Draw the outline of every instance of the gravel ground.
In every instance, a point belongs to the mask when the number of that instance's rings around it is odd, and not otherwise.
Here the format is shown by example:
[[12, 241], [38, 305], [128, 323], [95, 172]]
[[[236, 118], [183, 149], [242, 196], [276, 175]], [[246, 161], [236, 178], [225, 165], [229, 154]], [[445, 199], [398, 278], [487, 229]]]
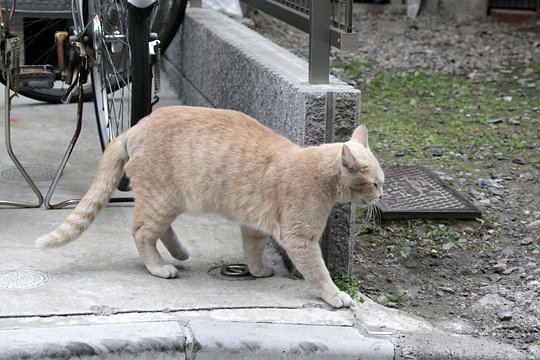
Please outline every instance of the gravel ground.
[[[482, 210], [484, 221], [428, 221], [418, 220], [389, 224], [371, 225], [359, 224], [355, 271], [359, 278], [362, 292], [379, 303], [421, 316], [440, 327], [453, 332], [494, 338], [528, 351], [532, 358], [540, 359], [540, 232], [539, 183], [540, 131], [534, 126], [527, 140], [527, 161], [512, 157], [506, 158], [487, 149], [479, 149], [473, 160], [480, 166], [477, 173], [465, 175], [443, 163], [435, 170], [442, 178], [462, 192]], [[354, 61], [363, 64], [361, 77], [353, 76], [342, 68], [332, 68], [333, 75], [359, 88], [372, 82], [378, 72], [404, 73], [448, 74], [475, 83], [498, 85], [504, 81], [513, 81], [523, 85], [518, 95], [529, 102], [512, 102], [514, 116], [503, 120], [493, 118], [493, 122], [506, 121], [517, 126], [526, 121], [540, 125], [540, 23], [516, 25], [498, 23], [489, 19], [460, 22], [435, 16], [420, 15], [415, 21], [388, 9], [383, 13], [367, 12], [363, 7], [355, 6], [354, 29], [359, 33], [359, 50], [353, 53], [343, 53], [332, 49], [332, 62], [341, 64]], [[301, 57], [307, 58], [308, 48], [306, 34], [258, 13], [252, 17], [256, 30]], [[398, 155], [388, 152], [381, 154], [383, 162], [392, 163]], [[407, 239], [398, 243], [393, 240], [398, 237]], [[501, 99], [505, 99], [505, 89], [501, 89]]]

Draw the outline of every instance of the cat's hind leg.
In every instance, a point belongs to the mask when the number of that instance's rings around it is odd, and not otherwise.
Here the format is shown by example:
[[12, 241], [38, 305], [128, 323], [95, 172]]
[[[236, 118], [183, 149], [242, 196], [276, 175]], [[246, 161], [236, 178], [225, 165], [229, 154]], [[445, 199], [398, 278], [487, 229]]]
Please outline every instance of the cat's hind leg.
[[274, 273], [273, 269], [265, 266], [262, 260], [263, 253], [268, 236], [261, 232], [252, 228], [242, 225], [241, 230], [245, 259], [247, 263], [249, 272], [256, 277], [271, 277]]
[[189, 251], [179, 239], [177, 235], [174, 231], [170, 225], [165, 232], [165, 233], [160, 236], [160, 240], [172, 256], [177, 259], [183, 261], [188, 259], [190, 255]]
[[167, 264], [161, 255], [158, 251], [156, 246], [158, 237], [164, 234], [172, 221], [163, 221], [163, 219], [159, 218], [154, 214], [144, 214], [142, 207], [138, 207], [136, 202], [135, 211], [135, 215], [133, 227], [133, 234], [137, 249], [144, 262], [147, 269], [152, 275], [163, 278], [173, 278], [177, 276], [178, 270], [171, 264]]

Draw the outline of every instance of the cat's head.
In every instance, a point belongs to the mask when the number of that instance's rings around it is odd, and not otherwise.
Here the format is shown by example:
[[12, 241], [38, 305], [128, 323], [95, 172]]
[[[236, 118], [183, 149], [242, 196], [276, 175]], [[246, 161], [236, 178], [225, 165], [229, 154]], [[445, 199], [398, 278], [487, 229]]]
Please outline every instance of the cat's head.
[[361, 125], [354, 131], [350, 140], [342, 145], [341, 152], [341, 200], [347, 202], [352, 202], [360, 206], [365, 206], [377, 203], [383, 195], [384, 174], [378, 161], [372, 153], [368, 145], [368, 131], [366, 127]]

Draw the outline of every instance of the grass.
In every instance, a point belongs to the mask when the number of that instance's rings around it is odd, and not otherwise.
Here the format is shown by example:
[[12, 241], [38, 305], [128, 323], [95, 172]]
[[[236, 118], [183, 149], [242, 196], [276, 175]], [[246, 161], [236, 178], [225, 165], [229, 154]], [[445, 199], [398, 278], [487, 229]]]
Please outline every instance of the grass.
[[404, 302], [404, 300], [402, 296], [396, 295], [387, 295], [387, 298], [388, 302], [393, 303], [395, 306], [399, 307], [403, 306]]
[[354, 275], [342, 275], [336, 276], [333, 280], [336, 285], [340, 290], [345, 292], [350, 295], [353, 299], [358, 298], [361, 303], [363, 303], [363, 299], [360, 295], [361, 290], [360, 281], [358, 277]]
[[[519, 157], [535, 166], [540, 168], [540, 157], [531, 156], [530, 146], [535, 143], [538, 133], [538, 119], [530, 119], [539, 116], [537, 112], [530, 112], [534, 107], [538, 107], [538, 91], [534, 89], [529, 92], [513, 80], [496, 83], [476, 83], [460, 77], [441, 75], [430, 76], [420, 73], [405, 73], [387, 74], [380, 71], [370, 83], [361, 83], [365, 71], [372, 68], [373, 64], [356, 61], [335, 65], [344, 69], [350, 77], [360, 80], [362, 93], [362, 123], [366, 124], [370, 130], [370, 142], [374, 151], [397, 164], [413, 164], [420, 163], [430, 167], [450, 166], [459, 171], [472, 172], [478, 167], [477, 163], [495, 155], [511, 159]], [[540, 68], [539, 62], [534, 64], [533, 69]], [[517, 107], [524, 111], [516, 111]]]

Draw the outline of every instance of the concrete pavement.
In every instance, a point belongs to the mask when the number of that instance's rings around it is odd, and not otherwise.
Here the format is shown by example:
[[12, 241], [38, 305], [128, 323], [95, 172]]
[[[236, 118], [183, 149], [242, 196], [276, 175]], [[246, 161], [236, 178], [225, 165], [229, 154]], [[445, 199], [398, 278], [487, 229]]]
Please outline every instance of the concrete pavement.
[[[454, 358], [461, 359], [526, 359], [527, 355], [507, 346], [442, 332], [423, 321], [394, 310], [384, 308], [368, 300], [350, 309], [333, 310], [317, 298], [305, 282], [290, 275], [272, 247], [265, 253], [265, 261], [277, 271], [272, 278], [232, 281], [213, 275], [215, 269], [225, 264], [243, 262], [239, 228], [217, 217], [181, 216], [173, 225], [192, 253], [189, 260], [182, 262], [167, 258], [181, 270], [178, 278], [167, 280], [154, 277], [148, 273], [138, 255], [130, 233], [132, 204], [115, 204], [106, 208], [91, 227], [81, 238], [65, 247], [47, 251], [38, 250], [34, 244], [35, 238], [50, 231], [64, 220], [71, 210], [0, 208], [0, 359], [97, 358], [110, 359], [147, 358], [164, 359], [295, 359], [299, 358], [334, 359]], [[21, 98], [13, 102], [13, 140], [15, 152], [30, 171], [41, 191], [45, 194], [70, 139], [75, 125], [75, 105], [48, 105]], [[86, 102], [81, 136], [57, 188], [53, 202], [82, 197], [93, 177], [101, 153], [96, 129], [92, 104]], [[13, 174], [12, 165], [4, 151], [0, 149], [0, 199], [32, 201], [31, 192], [23, 182]], [[159, 106], [178, 103], [176, 97], [166, 85]]]

